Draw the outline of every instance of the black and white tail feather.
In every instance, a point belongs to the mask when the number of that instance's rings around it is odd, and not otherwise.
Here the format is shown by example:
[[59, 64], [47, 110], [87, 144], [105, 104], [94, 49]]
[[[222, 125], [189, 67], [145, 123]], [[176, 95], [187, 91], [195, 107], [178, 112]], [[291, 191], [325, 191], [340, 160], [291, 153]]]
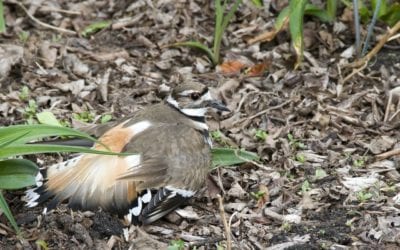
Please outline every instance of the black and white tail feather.
[[132, 204], [132, 208], [128, 210], [130, 211], [124, 217], [131, 223], [135, 225], [145, 225], [150, 224], [168, 214], [184, 204], [196, 193], [188, 190], [179, 189], [170, 187], [165, 187], [157, 190], [148, 190], [140, 195], [136, 201]]
[[[194, 191], [176, 188], [168, 186], [157, 190], [153, 189], [147, 189], [141, 192], [137, 197], [125, 211], [118, 211], [118, 214], [125, 217], [129, 223], [136, 225], [144, 225], [149, 224], [161, 218], [186, 203], [195, 193]], [[40, 204], [48, 201], [48, 202], [42, 213], [46, 214], [52, 210], [58, 205], [60, 201], [55, 194], [46, 189], [47, 171], [60, 171], [74, 167], [79, 160], [81, 156], [79, 156], [69, 160], [53, 165], [47, 169], [41, 168], [36, 177], [36, 187], [27, 190], [23, 199], [28, 207], [35, 207]], [[73, 208], [72, 204], [69, 204], [69, 207]], [[117, 211], [109, 211], [113, 213]]]

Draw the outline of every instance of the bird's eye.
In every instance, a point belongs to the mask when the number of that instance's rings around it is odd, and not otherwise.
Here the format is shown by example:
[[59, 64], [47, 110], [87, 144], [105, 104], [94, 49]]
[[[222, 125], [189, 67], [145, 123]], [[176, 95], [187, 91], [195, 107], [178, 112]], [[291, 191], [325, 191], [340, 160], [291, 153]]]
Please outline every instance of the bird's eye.
[[198, 92], [195, 92], [191, 94], [191, 98], [192, 100], [196, 100], [199, 99], [200, 95]]

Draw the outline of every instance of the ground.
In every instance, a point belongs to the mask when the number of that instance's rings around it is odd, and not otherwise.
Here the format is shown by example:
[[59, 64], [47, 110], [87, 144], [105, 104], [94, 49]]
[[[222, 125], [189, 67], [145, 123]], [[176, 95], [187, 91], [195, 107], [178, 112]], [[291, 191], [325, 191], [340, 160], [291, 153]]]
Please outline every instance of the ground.
[[[62, 205], [46, 216], [40, 215], [43, 207], [27, 208], [21, 200], [23, 190], [4, 193], [22, 231], [22, 237], [17, 237], [0, 211], [0, 249], [33, 249], [46, 245], [51, 249], [165, 249], [174, 240], [182, 240], [189, 249], [213, 249], [227, 246], [226, 235], [216, 193], [222, 193], [225, 214], [230, 224], [233, 249], [397, 249], [400, 243], [399, 188], [398, 156], [394, 150], [399, 147], [398, 87], [400, 83], [399, 39], [388, 44], [364, 68], [354, 73], [348, 64], [356, 59], [349, 49], [353, 45], [354, 33], [351, 17], [342, 7], [334, 24], [321, 23], [316, 19], [307, 17], [304, 22], [306, 52], [303, 63], [295, 71], [295, 59], [287, 32], [281, 32], [273, 41], [248, 44], [249, 40], [271, 29], [280, 7], [275, 0], [263, 9], [258, 9], [248, 1], [241, 5], [224, 34], [221, 53], [223, 64], [214, 69], [204, 53], [185, 47], [172, 47], [175, 42], [198, 40], [211, 46], [214, 27], [214, 6], [206, 1], [76, 1], [53, 0], [18, 3], [4, 0], [7, 33], [0, 36], [0, 126], [36, 121], [35, 114], [49, 109], [59, 120], [76, 128], [82, 127], [82, 122], [99, 123], [110, 116], [115, 120], [161, 100], [157, 93], [161, 86], [171, 87], [183, 81], [201, 82], [213, 88], [216, 95], [226, 103], [232, 112], [220, 114], [210, 113], [208, 119], [215, 145], [239, 147], [258, 154], [260, 161], [227, 168], [222, 167], [210, 172], [211, 184], [178, 214], [174, 213], [152, 225], [140, 228], [124, 226], [115, 216], [99, 211], [73, 212]], [[85, 37], [80, 34], [87, 25], [102, 20], [113, 20], [112, 26]], [[65, 155], [39, 155], [28, 157], [42, 166], [69, 157]], [[380, 35], [386, 31], [385, 24], [378, 23], [375, 32]], [[372, 47], [379, 37], [375, 36], [372, 42]], [[241, 70], [231, 65], [243, 65]]]

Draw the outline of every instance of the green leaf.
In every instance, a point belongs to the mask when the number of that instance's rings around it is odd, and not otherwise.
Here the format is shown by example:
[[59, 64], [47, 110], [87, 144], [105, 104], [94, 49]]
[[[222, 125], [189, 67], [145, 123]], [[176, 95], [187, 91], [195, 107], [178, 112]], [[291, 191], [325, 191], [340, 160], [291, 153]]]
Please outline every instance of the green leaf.
[[25, 136], [30, 132], [28, 131], [19, 131], [12, 133], [1, 136], [0, 137], [0, 149], [9, 145], [17, 141]]
[[19, 227], [18, 227], [16, 222], [6, 201], [0, 189], [0, 208], [3, 212], [4, 214], [7, 218], [14, 229], [19, 235], [20, 231]]
[[305, 7], [308, 1], [306, 0], [291, 0], [289, 6], [290, 11], [289, 18], [290, 18], [289, 23], [290, 32], [293, 45], [295, 52], [296, 50], [297, 59], [295, 67], [296, 69], [300, 64], [302, 60], [304, 48], [303, 35], [303, 22]]
[[39, 170], [37, 166], [32, 162], [28, 160], [20, 159], [10, 159], [8, 160], [0, 161], [0, 189], [18, 189], [34, 185], [35, 183], [35, 176]]
[[209, 48], [203, 44], [197, 41], [188, 41], [186, 42], [180, 42], [172, 44], [171, 46], [179, 47], [180, 46], [184, 46], [201, 50], [203, 52], [207, 55], [214, 65], [218, 64], [217, 63], [214, 53], [212, 52], [210, 48]]
[[48, 125], [57, 126], [63, 127], [57, 119], [52, 112], [48, 111], [44, 111], [40, 113], [37, 113], [36, 115], [37, 119], [39, 122], [39, 123]]
[[24, 155], [42, 153], [50, 153], [69, 152], [90, 153], [94, 154], [109, 155], [114, 155], [125, 156], [135, 154], [133, 153], [116, 153], [109, 151], [104, 151], [96, 150], [84, 147], [74, 146], [49, 145], [43, 144], [20, 144], [18, 145], [14, 145], [3, 148], [0, 152], [0, 159], [20, 155]]
[[[93, 141], [96, 141], [96, 139], [84, 133], [70, 128], [47, 125], [18, 125], [6, 127], [0, 127], [0, 146], [2, 143], [2, 139], [12, 137], [11, 135], [17, 135], [21, 136], [19, 139], [13, 142], [13, 144], [21, 144], [29, 142], [51, 136], [73, 136], [86, 139]], [[23, 137], [21, 135], [25, 133]]]
[[378, 18], [379, 18], [384, 15], [388, 12], [388, 5], [386, 0], [371, 0], [372, 11], [373, 10], [375, 10], [378, 1], [381, 1], [379, 10], [378, 11]]
[[328, 0], [327, 2], [327, 6], [326, 11], [329, 18], [330, 19], [329, 22], [333, 22], [336, 16], [337, 10], [337, 4], [338, 0]]
[[4, 33], [6, 30], [4, 15], [4, 11], [3, 2], [4, 1], [0, 0], [0, 33]]
[[172, 240], [167, 248], [167, 250], [181, 250], [185, 249], [185, 245], [183, 240], [179, 239], [180, 240]]
[[305, 10], [304, 14], [307, 15], [311, 15], [316, 17], [320, 19], [321, 21], [326, 22], [330, 22], [333, 20], [328, 14], [328, 12], [312, 4], [307, 4], [305, 8]]
[[315, 172], [315, 177], [317, 180], [325, 178], [327, 175], [326, 171], [321, 168], [317, 168]]
[[221, 166], [227, 166], [240, 164], [249, 161], [259, 160], [259, 158], [257, 154], [243, 150], [238, 149], [226, 148], [213, 148], [212, 151], [212, 168], [215, 168]]
[[385, 14], [380, 17], [380, 19], [391, 26], [395, 25], [399, 20], [400, 22], [400, 3], [393, 3], [392, 5], [391, 3], [389, 10]]
[[40, 249], [47, 250], [49, 249], [48, 245], [46, 241], [41, 239], [39, 239], [35, 241], [35, 243], [38, 247]]
[[278, 32], [282, 29], [284, 25], [287, 21], [288, 20], [290, 11], [289, 6], [287, 6], [281, 11], [275, 21], [275, 28], [276, 32]]
[[86, 37], [98, 31], [106, 28], [110, 26], [112, 22], [107, 20], [105, 20], [101, 21], [95, 22], [91, 24], [84, 28], [84, 29], [81, 33], [82, 36]]
[[106, 115], [102, 115], [101, 118], [100, 123], [103, 124], [108, 122], [112, 119], [112, 115], [108, 114], [104, 114]]
[[253, 4], [254, 5], [258, 8], [262, 8], [263, 6], [263, 1], [261, 0], [251, 0]]
[[232, 7], [231, 8], [226, 15], [224, 17], [224, 13], [227, 7], [227, 5], [229, 1], [224, 1], [224, 5], [222, 7], [221, 4], [221, 0], [215, 0], [216, 19], [213, 49], [214, 60], [213, 61], [214, 65], [218, 64], [220, 60], [220, 50], [222, 39], [223, 34], [227, 26], [231, 20], [239, 5], [241, 4], [242, 0], [236, 0]]

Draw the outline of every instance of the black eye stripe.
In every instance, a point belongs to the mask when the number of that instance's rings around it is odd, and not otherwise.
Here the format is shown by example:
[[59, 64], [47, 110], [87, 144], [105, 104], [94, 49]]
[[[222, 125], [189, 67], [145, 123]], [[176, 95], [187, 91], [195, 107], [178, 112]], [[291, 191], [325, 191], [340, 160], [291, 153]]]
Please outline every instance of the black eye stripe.
[[200, 94], [200, 96], [201, 96], [207, 93], [208, 91], [208, 87], [205, 87]]

